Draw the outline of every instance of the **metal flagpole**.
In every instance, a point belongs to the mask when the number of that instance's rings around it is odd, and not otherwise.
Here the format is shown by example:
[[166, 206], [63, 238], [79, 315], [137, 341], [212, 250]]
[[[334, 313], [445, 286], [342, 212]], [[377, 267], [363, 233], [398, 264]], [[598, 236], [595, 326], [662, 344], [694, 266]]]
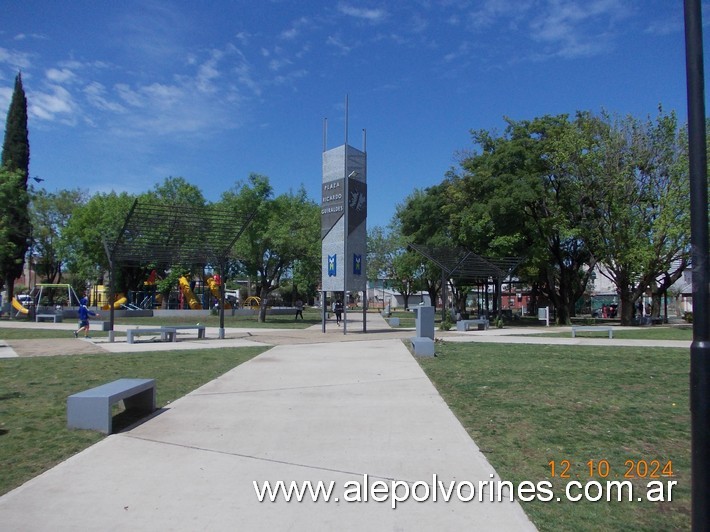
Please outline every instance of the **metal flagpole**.
[[[363, 333], [367, 332], [367, 309], [368, 305], [367, 294], [367, 278], [365, 281], [365, 286], [363, 292], [363, 313], [362, 317], [363, 323]], [[366, 130], [363, 128], [362, 132], [363, 136], [363, 153], [367, 154], [366, 153]]]
[[[322, 310], [321, 314], [322, 322], [322, 332], [326, 334], [326, 303], [327, 299], [326, 297], [327, 293], [325, 290], [321, 290], [321, 302]], [[327, 118], [324, 118], [323, 127], [323, 155], [327, 150]], [[321, 281], [323, 285], [323, 280], [321, 280]], [[321, 287], [324, 288], [324, 286]]]
[[348, 277], [350, 264], [348, 258], [348, 249], [349, 229], [348, 225], [349, 197], [348, 155], [348, 96], [346, 93], [345, 104], [345, 135], [344, 158], [344, 232], [343, 253], [344, 257], [343, 264], [343, 277], [344, 281], [343, 286], [343, 335], [347, 334], [347, 321]]

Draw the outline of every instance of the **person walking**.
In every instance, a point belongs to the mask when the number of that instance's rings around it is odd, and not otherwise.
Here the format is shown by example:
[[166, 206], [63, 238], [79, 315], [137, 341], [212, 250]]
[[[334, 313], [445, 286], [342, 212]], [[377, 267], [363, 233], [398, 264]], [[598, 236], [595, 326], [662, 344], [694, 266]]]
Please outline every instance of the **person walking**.
[[73, 332], [76, 339], [81, 331], [84, 331], [84, 338], [90, 338], [89, 333], [90, 325], [89, 316], [100, 317], [98, 314], [88, 309], [87, 305], [88, 301], [86, 297], [82, 297], [80, 301], [80, 306], [78, 311], [79, 321], [79, 329]]
[[336, 318], [336, 324], [339, 326], [341, 322], [343, 309], [343, 304], [341, 300], [337, 300], [334, 306], [334, 310]]
[[296, 310], [296, 314], [295, 319], [297, 320], [299, 316], [299, 314], [302, 320], [304, 319], [302, 311], [303, 311], [303, 301], [299, 298], [295, 303]]

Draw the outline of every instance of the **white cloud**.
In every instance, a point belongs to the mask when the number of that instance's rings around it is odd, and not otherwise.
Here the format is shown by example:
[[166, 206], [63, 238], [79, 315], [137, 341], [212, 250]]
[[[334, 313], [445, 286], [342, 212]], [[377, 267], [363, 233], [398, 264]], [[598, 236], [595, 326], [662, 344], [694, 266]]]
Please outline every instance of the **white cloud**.
[[48, 85], [48, 91], [32, 91], [28, 96], [28, 112], [30, 116], [41, 120], [52, 121], [60, 121], [67, 124], [75, 124], [77, 119], [76, 112], [78, 107], [69, 91], [63, 87], [56, 85]]
[[680, 16], [678, 17], [673, 17], [650, 22], [646, 28], [645, 32], [649, 34], [663, 36], [684, 32], [684, 22]]
[[269, 63], [269, 69], [273, 71], [278, 71], [292, 64], [290, 60], [283, 58], [278, 59], [272, 59]]
[[449, 53], [444, 56], [444, 61], [448, 63], [454, 62], [459, 60], [470, 55], [472, 47], [470, 42], [466, 41], [460, 43], [457, 50]]
[[66, 68], [61, 69], [51, 68], [46, 71], [45, 75], [47, 79], [51, 82], [56, 83], [66, 83], [71, 81], [76, 78], [75, 74], [70, 70]]
[[8, 109], [10, 105], [11, 101], [12, 95], [14, 91], [11, 87], [0, 87], [0, 109]]
[[325, 43], [338, 49], [341, 54], [346, 55], [352, 50], [352, 46], [345, 44], [342, 40], [341, 34], [332, 35], [328, 36]]
[[163, 109], [172, 107], [183, 98], [185, 92], [183, 88], [178, 86], [159, 83], [152, 83], [152, 84], [142, 87], [139, 92], [150, 101], [150, 106], [161, 108]]
[[338, 11], [343, 14], [352, 17], [374, 23], [379, 23], [384, 21], [388, 15], [384, 9], [377, 8], [379, 9], [358, 8], [345, 3], [340, 3], [338, 6]]
[[548, 46], [544, 53], [548, 55], [570, 58], [597, 55], [614, 47], [614, 29], [616, 24], [629, 16], [631, 12], [627, 2], [618, 0], [548, 0], [545, 6], [529, 24], [532, 39]]
[[31, 66], [30, 55], [29, 53], [21, 52], [0, 47], [0, 63], [4, 63], [15, 69], [27, 69]]
[[237, 77], [237, 81], [243, 86], [249, 89], [255, 96], [261, 96], [262, 92], [261, 86], [254, 76], [251, 67], [247, 61], [243, 61], [234, 67], [234, 73]]
[[299, 34], [299, 30], [293, 27], [288, 29], [281, 32], [280, 37], [281, 39], [288, 40], [292, 40], [296, 38]]
[[274, 85], [291, 85], [296, 91], [295, 81], [302, 78], [307, 77], [308, 71], [304, 69], [293, 71], [285, 75], [277, 76], [274, 80]]
[[128, 85], [124, 83], [119, 83], [114, 86], [114, 90], [116, 91], [117, 95], [123, 102], [132, 107], [138, 108], [143, 107], [144, 103], [140, 95], [136, 92]]
[[20, 34], [15, 35], [14, 40], [19, 41], [23, 41], [29, 38], [37, 40], [46, 40], [49, 38], [45, 35], [36, 33], [27, 34], [23, 33], [18, 33]]
[[195, 82], [197, 88], [200, 92], [207, 93], [215, 93], [219, 89], [215, 86], [214, 82], [221, 77], [221, 73], [218, 67], [220, 61], [224, 55], [223, 51], [213, 50], [210, 58], [199, 66]]
[[467, 17], [468, 22], [471, 27], [476, 30], [487, 28], [498, 22], [502, 19], [506, 20], [515, 19], [524, 15], [530, 9], [530, 2], [521, 0], [485, 0], [478, 8], [470, 12]]
[[125, 111], [125, 108], [118, 103], [107, 98], [107, 92], [105, 88], [101, 83], [96, 82], [92, 82], [84, 88], [83, 92], [87, 98], [89, 103], [94, 107], [101, 110], [120, 113]]
[[291, 23], [290, 27], [282, 31], [279, 36], [283, 40], [293, 40], [302, 35], [304, 30], [307, 30], [311, 28], [312, 24], [310, 19], [306, 17], [301, 17]]

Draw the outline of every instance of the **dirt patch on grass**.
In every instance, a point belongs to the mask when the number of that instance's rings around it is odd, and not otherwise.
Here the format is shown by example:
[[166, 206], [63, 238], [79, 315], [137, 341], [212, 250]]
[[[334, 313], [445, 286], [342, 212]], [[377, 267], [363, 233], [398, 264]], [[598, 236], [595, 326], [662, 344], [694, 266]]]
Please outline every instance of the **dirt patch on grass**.
[[[76, 339], [72, 337], [69, 338], [10, 340], [6, 343], [21, 357], [48, 356], [70, 355], [91, 354], [105, 354], [106, 351], [90, 342], [82, 339]], [[71, 331], [67, 334], [71, 335]]]

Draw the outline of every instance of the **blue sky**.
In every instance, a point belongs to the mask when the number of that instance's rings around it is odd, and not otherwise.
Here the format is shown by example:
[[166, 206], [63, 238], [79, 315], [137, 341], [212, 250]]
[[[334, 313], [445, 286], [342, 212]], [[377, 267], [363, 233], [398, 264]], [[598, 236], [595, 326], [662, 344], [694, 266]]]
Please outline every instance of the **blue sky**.
[[502, 130], [505, 116], [518, 119], [587, 110], [653, 117], [659, 104], [686, 119], [683, 11], [682, 0], [408, 0], [363, 2], [352, 0], [171, 1], [13, 0], [4, 3], [0, 17], [0, 113], [4, 122], [16, 73], [21, 70], [28, 100], [31, 152], [30, 175], [43, 177], [46, 190], [81, 187], [92, 192], [123, 191], [140, 194], [170, 176], [181, 176], [199, 187], [210, 201], [253, 172], [269, 176], [277, 194], [304, 185], [310, 196], [319, 202], [324, 123], [327, 117], [327, 148], [344, 143], [344, 103], [349, 100], [349, 143], [362, 150], [362, 129], [367, 131], [369, 209], [368, 226], [388, 224], [396, 208], [413, 190], [439, 183], [462, 151], [471, 149], [470, 129]]

